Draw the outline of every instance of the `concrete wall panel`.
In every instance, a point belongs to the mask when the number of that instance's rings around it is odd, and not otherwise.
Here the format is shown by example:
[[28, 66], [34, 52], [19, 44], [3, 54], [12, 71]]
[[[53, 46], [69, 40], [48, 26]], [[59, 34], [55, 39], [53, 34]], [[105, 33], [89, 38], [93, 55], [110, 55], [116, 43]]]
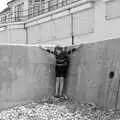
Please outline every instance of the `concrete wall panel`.
[[56, 39], [58, 39], [63, 38], [63, 39], [67, 37], [70, 37], [71, 35], [71, 16], [70, 15], [68, 16], [63, 17], [53, 20], [52, 22], [52, 26], [53, 36], [53, 40]]
[[8, 31], [6, 30], [2, 31], [0, 33], [0, 43], [8, 43]]
[[43, 96], [48, 95], [46, 96], [53, 94], [54, 89], [54, 57], [43, 51], [41, 48], [37, 47], [32, 47], [8, 45], [0, 45], [0, 109], [3, 108], [11, 106], [16, 104], [25, 103], [32, 100], [39, 100], [43, 98]]
[[0, 34], [0, 43], [8, 43], [21, 44], [25, 44], [26, 42], [26, 33], [25, 29], [6, 29], [8, 30], [1, 31]]
[[64, 46], [67, 45], [65, 46], [72, 45], [72, 38], [70, 37], [66, 37], [65, 39], [61, 39], [63, 38], [56, 40], [50, 41], [40, 42], [40, 44], [49, 45], [60, 45]]
[[[78, 51], [77, 51], [72, 55], [71, 56], [71, 60], [70, 58], [71, 63], [68, 74], [66, 87], [66, 92], [67, 94], [72, 96], [77, 100], [80, 102], [94, 102], [105, 107], [106, 108], [112, 108], [115, 106], [116, 94], [117, 94], [118, 82], [120, 78], [120, 50], [119, 48], [120, 44], [120, 40], [118, 39], [114, 40], [104, 41], [105, 42], [100, 42], [89, 44], [84, 45], [80, 47]], [[109, 76], [110, 72], [114, 72], [115, 76], [111, 79]]]
[[25, 44], [26, 42], [26, 30], [24, 29], [10, 29], [8, 35], [9, 43], [20, 44]]
[[40, 40], [40, 35], [39, 26], [33, 26], [35, 27], [31, 27], [27, 29], [28, 33], [28, 42], [31, 43], [38, 43]]
[[87, 9], [73, 14], [73, 29], [74, 35], [81, 35], [93, 32], [94, 26], [94, 9], [92, 8], [88, 9]]
[[62, 17], [57, 19], [42, 23], [38, 25], [34, 26], [28, 28], [28, 39], [29, 43], [42, 43], [50, 41], [48, 42], [52, 43], [53, 41], [53, 44], [55, 40], [63, 39], [67, 38], [71, 36], [71, 16], [64, 16], [66, 17]]
[[116, 1], [110, 1], [106, 2], [106, 15], [107, 19], [116, 18], [116, 17], [120, 17], [120, 11], [119, 13], [120, 9], [120, 6], [119, 8], [120, 4], [120, 1], [118, 0], [114, 0]]
[[52, 34], [51, 27], [52, 29], [51, 22], [51, 21], [43, 23], [42, 23], [36, 26], [28, 28], [28, 39], [29, 43], [38, 43], [50, 40], [52, 39]]

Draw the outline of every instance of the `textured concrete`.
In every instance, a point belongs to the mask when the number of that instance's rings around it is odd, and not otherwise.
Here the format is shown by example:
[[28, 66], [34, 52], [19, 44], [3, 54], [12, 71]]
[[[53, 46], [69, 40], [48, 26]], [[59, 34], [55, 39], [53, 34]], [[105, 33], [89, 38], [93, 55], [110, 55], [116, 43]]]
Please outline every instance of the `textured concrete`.
[[[115, 106], [116, 94], [117, 94], [118, 82], [120, 78], [120, 39], [115, 39], [117, 40], [112, 40], [83, 45], [72, 55], [71, 56], [70, 60], [71, 64], [69, 70], [66, 83], [65, 92], [69, 95], [73, 97], [80, 102], [84, 103], [87, 102], [94, 102], [105, 107], [106, 108], [112, 108]], [[113, 78], [109, 78], [109, 74], [112, 70], [115, 74]], [[120, 105], [120, 93], [119, 96], [118, 105]]]
[[[115, 39], [107, 41], [85, 44], [80, 46], [78, 50], [70, 56], [70, 65], [66, 79], [64, 92], [68, 95], [71, 96], [81, 103], [94, 102], [106, 108], [114, 108], [115, 104], [117, 91], [118, 87], [118, 83], [120, 78], [120, 39]], [[0, 108], [4, 108], [13, 105], [27, 102], [28, 101], [41, 99], [45, 95], [52, 95], [55, 87], [55, 73], [54, 69], [55, 59], [52, 55], [44, 51], [40, 47], [30, 46], [26, 46], [4, 45], [0, 45]], [[110, 78], [109, 73], [114, 72], [113, 78]], [[118, 102], [118, 106], [120, 106], [120, 92]]]
[[25, 46], [5, 45], [0, 45], [0, 109], [3, 108], [10, 107], [10, 106], [22, 103], [25, 103], [32, 100], [37, 100], [42, 99], [44, 95], [48, 95], [46, 96], [53, 94], [54, 89], [54, 57], [46, 52], [45, 52], [39, 47], [35, 46], [29, 47], [31, 46]]

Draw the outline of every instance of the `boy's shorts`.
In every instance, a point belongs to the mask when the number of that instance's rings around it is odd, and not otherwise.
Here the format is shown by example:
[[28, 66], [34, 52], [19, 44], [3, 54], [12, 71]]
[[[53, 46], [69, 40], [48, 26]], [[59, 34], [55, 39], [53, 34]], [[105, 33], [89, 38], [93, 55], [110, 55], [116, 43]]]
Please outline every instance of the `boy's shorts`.
[[57, 64], [55, 68], [56, 72], [56, 77], [65, 77], [66, 71], [66, 66], [57, 66]]

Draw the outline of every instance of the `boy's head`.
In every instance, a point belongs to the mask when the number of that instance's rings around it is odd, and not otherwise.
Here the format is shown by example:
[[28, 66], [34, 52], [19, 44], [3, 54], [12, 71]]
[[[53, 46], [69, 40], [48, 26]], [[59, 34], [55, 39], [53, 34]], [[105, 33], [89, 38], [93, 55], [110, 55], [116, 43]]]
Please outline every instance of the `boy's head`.
[[62, 47], [59, 45], [58, 44], [55, 48], [55, 52], [58, 54], [60, 54], [62, 51]]
[[68, 47], [65, 46], [64, 49], [65, 53], [66, 52], [68, 51]]

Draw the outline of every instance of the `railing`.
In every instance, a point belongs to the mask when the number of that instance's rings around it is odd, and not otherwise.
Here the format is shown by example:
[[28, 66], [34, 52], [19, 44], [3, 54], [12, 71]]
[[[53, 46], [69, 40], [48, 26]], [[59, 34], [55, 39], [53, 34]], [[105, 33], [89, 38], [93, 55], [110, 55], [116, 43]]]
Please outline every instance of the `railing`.
[[11, 13], [8, 13], [6, 18], [4, 20], [4, 18], [0, 20], [0, 24], [7, 23], [18, 22], [22, 22], [27, 20], [31, 18], [33, 18], [37, 16], [39, 16], [46, 13], [56, 10], [56, 9], [64, 7], [64, 6], [72, 4], [81, 0], [64, 0], [61, 2], [55, 3], [57, 2], [52, 3], [52, 4], [51, 6], [50, 1], [46, 2], [43, 4], [38, 6], [38, 3], [37, 5], [36, 3], [37, 6], [35, 6], [23, 11], [19, 11]]

